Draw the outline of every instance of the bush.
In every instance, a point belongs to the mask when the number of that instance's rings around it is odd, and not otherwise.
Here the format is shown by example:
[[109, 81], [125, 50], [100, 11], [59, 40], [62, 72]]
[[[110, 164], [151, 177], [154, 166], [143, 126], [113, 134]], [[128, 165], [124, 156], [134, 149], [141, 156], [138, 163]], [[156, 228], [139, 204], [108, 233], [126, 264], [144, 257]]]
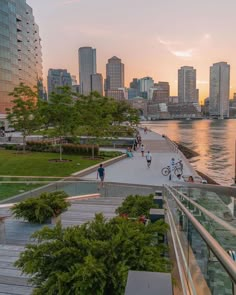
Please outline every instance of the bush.
[[134, 195], [130, 195], [122, 202], [121, 206], [116, 209], [116, 213], [122, 215], [124, 214], [129, 216], [130, 217], [138, 217], [144, 214], [147, 218], [149, 216], [149, 212], [151, 208], [158, 208], [158, 207], [153, 201], [154, 196], [151, 194], [148, 196]]
[[122, 152], [116, 151], [100, 151], [99, 154], [100, 157], [105, 157], [110, 158], [117, 157], [123, 154]]
[[[83, 144], [85, 145], [75, 144], [62, 144], [62, 148], [64, 153], [69, 154], [88, 155], [92, 155], [92, 151], [94, 148], [94, 155], [97, 156], [99, 152], [99, 146], [95, 145], [89, 145]], [[27, 141], [26, 146], [26, 150], [37, 152], [47, 152], [58, 153], [59, 151], [59, 146], [57, 145], [53, 145], [51, 141]]]
[[71, 204], [65, 200], [68, 196], [65, 192], [61, 191], [57, 191], [59, 192], [43, 193], [38, 197], [34, 198], [30, 198], [14, 205], [11, 210], [12, 210], [13, 214], [17, 219], [22, 218], [30, 222], [35, 223], [39, 223], [41, 224], [47, 222], [51, 217], [56, 217], [62, 213], [67, 210], [68, 206]]
[[40, 231], [35, 233], [33, 237], [37, 239], [38, 243], [26, 246], [26, 250], [20, 254], [20, 258], [15, 265], [20, 268], [23, 272], [30, 276], [32, 282], [36, 289], [33, 292], [34, 295], [64, 294], [73, 295], [75, 294], [86, 295], [94, 294], [99, 295], [110, 294], [123, 295], [125, 291], [125, 287], [129, 270], [160, 272], [170, 272], [170, 262], [164, 255], [168, 247], [157, 240], [157, 233], [164, 234], [167, 232], [168, 226], [162, 221], [147, 225], [122, 218], [114, 218], [110, 220], [106, 220], [100, 213], [95, 219], [80, 226], [76, 226], [64, 228], [58, 223], [53, 229], [45, 227]]

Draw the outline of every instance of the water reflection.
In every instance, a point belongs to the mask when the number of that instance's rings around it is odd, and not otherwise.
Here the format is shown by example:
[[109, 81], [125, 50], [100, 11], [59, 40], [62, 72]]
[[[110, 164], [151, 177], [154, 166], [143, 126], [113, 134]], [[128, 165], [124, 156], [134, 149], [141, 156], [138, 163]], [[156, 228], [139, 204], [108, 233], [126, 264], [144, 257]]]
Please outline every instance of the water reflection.
[[199, 156], [191, 160], [191, 162], [194, 168], [210, 176], [218, 183], [226, 185], [230, 185], [233, 183], [234, 169], [235, 140], [236, 120], [232, 119], [230, 120], [204, 120], [182, 121], [159, 121], [146, 124], [150, 129], [159, 133], [168, 135], [173, 140], [183, 144], [199, 153]]

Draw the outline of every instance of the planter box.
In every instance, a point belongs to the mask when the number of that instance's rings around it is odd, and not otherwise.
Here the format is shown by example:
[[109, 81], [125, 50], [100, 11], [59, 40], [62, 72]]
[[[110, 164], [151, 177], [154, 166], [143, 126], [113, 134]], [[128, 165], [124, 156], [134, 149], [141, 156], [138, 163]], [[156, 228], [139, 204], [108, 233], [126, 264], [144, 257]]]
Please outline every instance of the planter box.
[[165, 214], [164, 209], [155, 209], [151, 208], [149, 212], [151, 222], [155, 222], [162, 219], [163, 221], [165, 218]]
[[158, 205], [159, 209], [163, 209], [163, 200], [162, 196], [155, 196], [153, 200], [154, 202], [154, 204]]

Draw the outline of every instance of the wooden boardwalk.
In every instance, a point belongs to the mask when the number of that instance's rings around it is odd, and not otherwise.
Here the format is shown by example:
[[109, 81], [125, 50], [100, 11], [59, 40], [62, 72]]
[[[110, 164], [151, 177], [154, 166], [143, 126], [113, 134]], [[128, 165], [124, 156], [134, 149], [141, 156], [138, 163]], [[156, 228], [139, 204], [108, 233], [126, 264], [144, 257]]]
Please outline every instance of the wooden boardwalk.
[[[33, 225], [23, 221], [16, 220], [11, 216], [11, 212], [5, 209], [0, 209], [0, 216], [10, 216], [10, 217], [6, 219], [5, 224], [6, 237], [5, 241], [0, 242], [0, 295], [27, 295], [32, 294], [33, 287], [29, 284], [27, 275], [22, 275], [20, 270], [15, 267], [14, 263], [24, 249], [24, 245], [30, 241], [34, 241], [29, 237], [36, 231], [44, 226], [38, 225]], [[108, 198], [102, 197], [97, 199], [93, 199], [74, 201], [68, 211], [62, 214], [62, 225], [66, 227], [67, 226], [79, 225], [92, 219], [96, 213], [103, 213], [105, 217], [110, 218], [115, 217], [115, 209], [122, 203], [123, 197], [112, 197]]]

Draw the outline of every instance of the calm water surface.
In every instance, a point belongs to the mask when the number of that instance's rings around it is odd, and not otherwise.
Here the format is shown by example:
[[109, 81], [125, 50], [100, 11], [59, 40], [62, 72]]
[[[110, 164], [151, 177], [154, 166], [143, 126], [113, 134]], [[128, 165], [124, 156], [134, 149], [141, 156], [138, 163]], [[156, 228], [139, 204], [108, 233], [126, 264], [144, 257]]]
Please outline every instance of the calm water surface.
[[199, 153], [199, 156], [192, 159], [191, 162], [194, 168], [208, 175], [217, 182], [223, 185], [229, 185], [233, 184], [235, 155], [236, 125], [236, 119], [231, 119], [229, 120], [210, 120], [176, 121], [169, 121], [147, 122], [146, 126], [152, 130], [159, 133], [168, 135], [169, 138], [182, 144], [194, 150]]

